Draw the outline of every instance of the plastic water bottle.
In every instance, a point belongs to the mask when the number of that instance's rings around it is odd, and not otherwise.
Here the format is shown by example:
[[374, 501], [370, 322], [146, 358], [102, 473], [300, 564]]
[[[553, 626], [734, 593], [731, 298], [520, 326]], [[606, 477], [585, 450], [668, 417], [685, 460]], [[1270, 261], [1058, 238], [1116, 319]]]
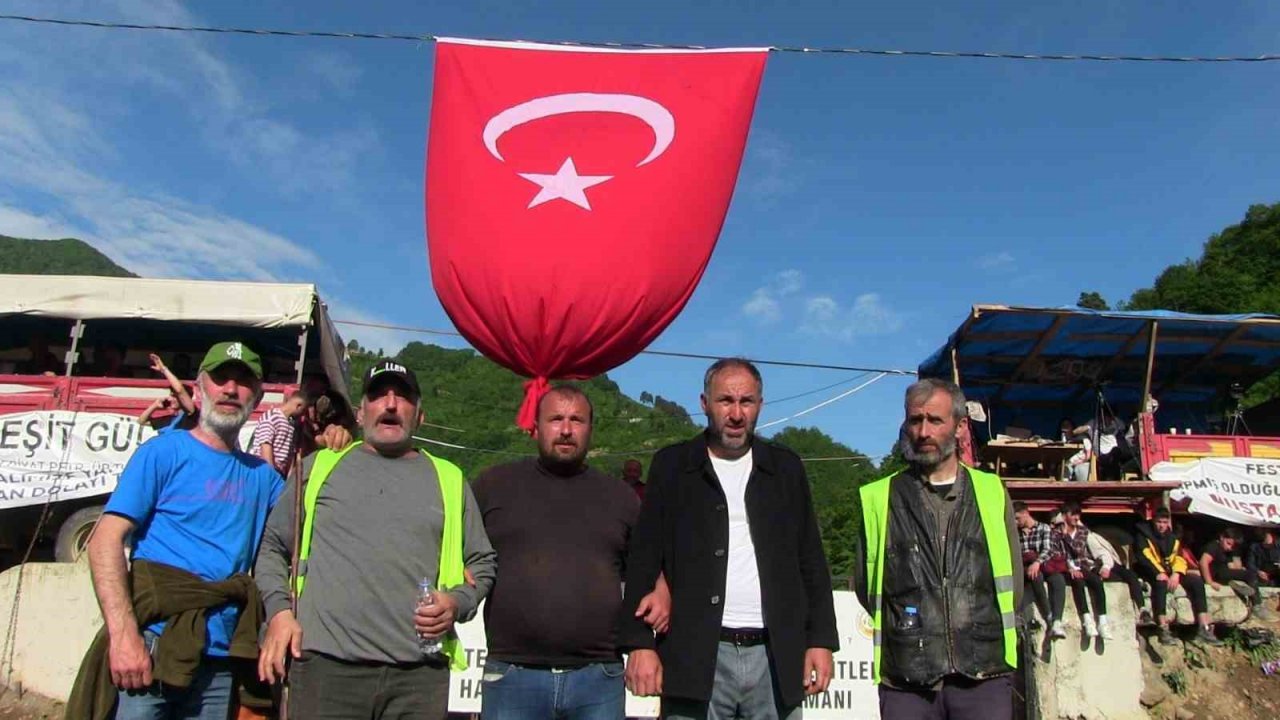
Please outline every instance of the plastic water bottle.
[[1261, 668], [1264, 673], [1269, 676], [1280, 673], [1280, 660], [1272, 660], [1261, 663]]
[[[432, 656], [440, 654], [442, 650], [442, 643], [439, 637], [426, 637], [418, 634], [419, 646], [424, 656]], [[434, 604], [433, 585], [429, 579], [424, 578], [418, 583], [417, 606]]]
[[918, 610], [915, 606], [908, 606], [904, 608], [904, 614], [898, 624], [898, 629], [903, 631], [920, 629], [921, 625]]

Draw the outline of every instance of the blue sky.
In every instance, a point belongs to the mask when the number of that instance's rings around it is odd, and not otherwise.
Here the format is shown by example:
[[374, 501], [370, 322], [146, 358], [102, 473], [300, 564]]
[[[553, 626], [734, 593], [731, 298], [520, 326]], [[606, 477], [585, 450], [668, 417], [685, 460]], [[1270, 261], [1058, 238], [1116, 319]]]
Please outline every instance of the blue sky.
[[[1148, 283], [1166, 265], [1195, 255], [1211, 233], [1242, 218], [1249, 204], [1280, 201], [1280, 64], [1109, 64], [772, 54], [763, 82], [738, 187], [717, 250], [694, 298], [653, 349], [910, 369], [940, 345], [974, 303], [1070, 305], [1081, 290], [1095, 289], [1113, 301]], [[339, 318], [432, 328], [451, 327], [430, 287], [423, 227], [422, 182], [433, 51], [431, 43], [241, 37], [56, 27], [0, 22], [0, 235], [85, 238], [126, 267], [147, 275], [316, 282]], [[116, 0], [105, 2], [6, 2], [3, 13], [148, 23], [388, 32], [536, 40], [631, 41], [733, 46], [788, 45], [1063, 53], [1256, 55], [1280, 52], [1280, 7], [1273, 3], [777, 2], [452, 2], [179, 3], [162, 0]], [[890, 378], [800, 419], [873, 456], [886, 452], [895, 437], [905, 380]], [[634, 397], [646, 389], [696, 409], [703, 362], [642, 356], [610, 374]], [[787, 417], [854, 384], [771, 406], [768, 401], [852, 378], [848, 372], [767, 368], [764, 422]], [[347, 327], [343, 334], [391, 351], [413, 336]]]

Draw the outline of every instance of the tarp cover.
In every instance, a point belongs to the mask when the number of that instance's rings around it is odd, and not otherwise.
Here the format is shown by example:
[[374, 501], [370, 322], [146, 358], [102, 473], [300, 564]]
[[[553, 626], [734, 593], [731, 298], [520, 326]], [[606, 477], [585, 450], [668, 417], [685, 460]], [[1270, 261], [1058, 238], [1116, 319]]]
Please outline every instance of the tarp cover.
[[1097, 387], [1117, 414], [1129, 421], [1140, 407], [1151, 323], [1157, 324], [1155, 360], [1152, 373], [1152, 395], [1160, 402], [1156, 419], [1159, 427], [1186, 427], [1206, 432], [1223, 419], [1223, 410], [1234, 405], [1228, 390], [1233, 382], [1247, 387], [1280, 367], [1280, 317], [1260, 314], [1201, 315], [1162, 311], [1124, 312], [1061, 308], [977, 306], [944, 346], [918, 366], [921, 377], [953, 378], [953, 352], [966, 397], [982, 402], [993, 416], [993, 430], [998, 432], [1010, 425], [1029, 428], [1044, 436], [1056, 434], [1059, 420], [1067, 416], [1078, 422], [1094, 417]]
[[315, 285], [247, 282], [42, 275], [9, 275], [0, 275], [0, 316], [16, 314], [74, 319], [132, 318], [171, 321], [201, 322], [267, 328], [311, 325], [316, 293]]

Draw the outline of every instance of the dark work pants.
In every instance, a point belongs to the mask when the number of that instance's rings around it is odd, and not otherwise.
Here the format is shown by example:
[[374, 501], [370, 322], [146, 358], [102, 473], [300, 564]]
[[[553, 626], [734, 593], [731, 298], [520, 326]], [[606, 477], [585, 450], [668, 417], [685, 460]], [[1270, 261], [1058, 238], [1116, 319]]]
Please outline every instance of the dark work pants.
[[1004, 676], [978, 681], [956, 676], [945, 677], [941, 690], [903, 690], [890, 687], [882, 683], [879, 687], [880, 718], [891, 720], [1011, 720], [1013, 712], [1013, 685], [1011, 676]]
[[[1089, 571], [1085, 571], [1082, 578], [1077, 580], [1068, 575], [1067, 582], [1071, 586], [1072, 594], [1078, 612], [1082, 617], [1089, 614], [1091, 607], [1093, 613], [1100, 615], [1107, 613], [1106, 595], [1101, 577], [1095, 573]], [[1090, 597], [1092, 601], [1092, 607], [1090, 603]]]
[[1142, 588], [1138, 576], [1130, 569], [1117, 564], [1113, 566], [1109, 577], [1105, 578], [1103, 582], [1123, 582], [1127, 585], [1132, 603], [1137, 609], [1141, 610], [1144, 605], [1144, 598]]
[[1062, 619], [1065, 602], [1065, 581], [1062, 575], [1057, 573], [1047, 574], [1042, 573], [1035, 579], [1026, 578], [1026, 582], [1030, 587], [1031, 592], [1023, 595], [1024, 608], [1029, 599], [1034, 601], [1046, 623]]
[[443, 720], [447, 715], [449, 691], [449, 671], [443, 661], [404, 665], [344, 662], [319, 653], [305, 652], [301, 658], [293, 662], [289, 672], [290, 694], [290, 717], [300, 720], [346, 720], [353, 718], [376, 720]]
[[1245, 583], [1255, 591], [1254, 598], [1249, 601], [1251, 603], [1256, 603], [1259, 597], [1258, 591], [1259, 587], [1259, 579], [1256, 570], [1251, 569], [1233, 568], [1228, 568], [1223, 572], [1219, 573], [1215, 573], [1214, 580], [1221, 584], [1226, 584], [1231, 581], [1241, 581]]
[[[1167, 615], [1167, 602], [1168, 588], [1166, 582], [1159, 581], [1154, 570], [1144, 565], [1138, 565], [1138, 574], [1152, 586], [1152, 612], [1158, 618]], [[1181, 575], [1181, 585], [1189, 597], [1193, 610], [1197, 615], [1208, 612], [1206, 595], [1203, 580], [1197, 575]]]

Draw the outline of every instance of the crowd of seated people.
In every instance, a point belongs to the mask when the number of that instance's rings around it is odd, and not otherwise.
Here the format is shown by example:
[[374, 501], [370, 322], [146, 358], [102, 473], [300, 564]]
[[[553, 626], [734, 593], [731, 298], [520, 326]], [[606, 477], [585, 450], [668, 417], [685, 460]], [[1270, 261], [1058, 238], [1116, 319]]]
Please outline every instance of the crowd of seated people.
[[[1034, 516], [1023, 502], [1014, 503], [1015, 519], [1020, 530], [1023, 571], [1028, 592], [1024, 594], [1024, 613], [1033, 602], [1043, 623], [1031, 615], [1032, 628], [1046, 627], [1050, 641], [1066, 637], [1064, 616], [1066, 589], [1070, 587], [1085, 638], [1112, 638], [1104, 582], [1124, 583], [1138, 615], [1138, 626], [1154, 626], [1161, 644], [1175, 644], [1168, 604], [1170, 595], [1182, 587], [1195, 613], [1197, 642], [1219, 646], [1208, 604], [1206, 587], [1216, 591], [1228, 587], [1250, 606], [1253, 617], [1270, 623], [1277, 619], [1272, 602], [1259, 591], [1262, 586], [1280, 586], [1280, 546], [1275, 529], [1257, 529], [1252, 543], [1245, 548], [1240, 530], [1233, 526], [1222, 526], [1211, 541], [1191, 547], [1184, 540], [1186, 535], [1175, 528], [1168, 509], [1158, 509], [1150, 523], [1140, 523], [1127, 566], [1120, 552], [1101, 534], [1090, 531], [1082, 520], [1080, 504], [1068, 500], [1047, 524]], [[1150, 609], [1145, 600], [1150, 593]]]

